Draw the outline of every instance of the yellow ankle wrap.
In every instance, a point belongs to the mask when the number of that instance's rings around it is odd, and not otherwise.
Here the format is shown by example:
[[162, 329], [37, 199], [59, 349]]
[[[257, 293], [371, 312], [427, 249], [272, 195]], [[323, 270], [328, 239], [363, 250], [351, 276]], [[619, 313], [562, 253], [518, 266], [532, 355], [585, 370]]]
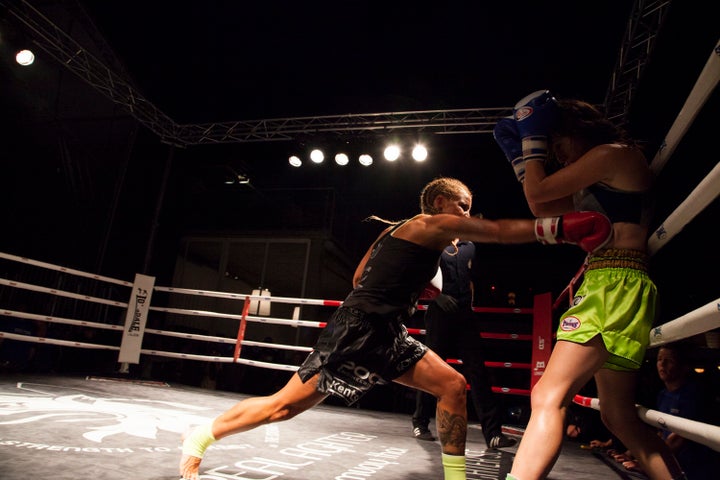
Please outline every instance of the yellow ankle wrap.
[[183, 454], [193, 456], [199, 458], [203, 458], [205, 451], [209, 445], [216, 441], [216, 440], [211, 431], [211, 424], [206, 424], [195, 427], [191, 433], [187, 436], [183, 442], [182, 449]]
[[442, 461], [444, 473], [444, 480], [466, 480], [466, 459], [464, 455], [461, 456], [457, 455], [450, 455], [443, 453], [442, 456]]

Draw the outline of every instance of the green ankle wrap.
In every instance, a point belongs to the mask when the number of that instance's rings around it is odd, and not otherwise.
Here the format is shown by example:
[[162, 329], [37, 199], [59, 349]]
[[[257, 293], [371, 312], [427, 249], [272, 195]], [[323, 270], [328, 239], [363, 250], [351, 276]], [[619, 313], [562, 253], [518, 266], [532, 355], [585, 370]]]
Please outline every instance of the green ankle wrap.
[[450, 455], [443, 453], [442, 456], [442, 461], [444, 473], [444, 480], [466, 480], [466, 459], [464, 455], [460, 456], [456, 455]]
[[183, 442], [182, 449], [183, 454], [193, 456], [199, 458], [203, 458], [205, 451], [209, 445], [216, 441], [216, 440], [211, 431], [211, 424], [206, 424], [195, 427], [191, 433], [187, 436]]

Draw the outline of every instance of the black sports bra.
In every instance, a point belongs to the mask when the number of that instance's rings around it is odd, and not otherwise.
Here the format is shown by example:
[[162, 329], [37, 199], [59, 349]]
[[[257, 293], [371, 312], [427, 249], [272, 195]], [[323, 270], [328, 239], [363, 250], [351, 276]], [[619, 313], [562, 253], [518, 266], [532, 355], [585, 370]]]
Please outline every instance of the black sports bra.
[[605, 214], [613, 223], [624, 222], [646, 225], [648, 224], [651, 211], [648, 192], [635, 192], [619, 190], [601, 183], [597, 183], [575, 194], [574, 199], [575, 209], [579, 211], [586, 210], [596, 211]]

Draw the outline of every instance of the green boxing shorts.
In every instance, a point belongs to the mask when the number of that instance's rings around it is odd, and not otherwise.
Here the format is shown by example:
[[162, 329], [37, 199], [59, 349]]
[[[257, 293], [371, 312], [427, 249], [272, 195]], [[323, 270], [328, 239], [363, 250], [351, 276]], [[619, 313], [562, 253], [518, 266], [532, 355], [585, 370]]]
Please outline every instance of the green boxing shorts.
[[557, 339], [579, 343], [585, 343], [599, 334], [611, 356], [602, 367], [620, 371], [629, 371], [638, 370], [643, 362], [649, 339], [649, 335], [656, 316], [657, 288], [647, 273], [647, 257], [644, 253], [632, 250], [608, 249], [590, 257], [584, 279], [573, 300], [573, 304], [561, 317], [557, 332]]

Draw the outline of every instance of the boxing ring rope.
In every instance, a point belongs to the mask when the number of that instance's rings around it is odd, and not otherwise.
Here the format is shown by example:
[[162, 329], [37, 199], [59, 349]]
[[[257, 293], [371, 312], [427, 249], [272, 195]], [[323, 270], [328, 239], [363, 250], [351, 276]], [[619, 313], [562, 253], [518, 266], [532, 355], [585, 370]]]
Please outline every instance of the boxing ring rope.
[[[299, 319], [297, 306], [291, 319], [277, 318], [247, 314], [248, 306], [251, 301], [334, 307], [340, 306], [342, 302], [337, 300], [295, 298], [178, 288], [153, 285], [151, 290], [170, 294], [227, 299], [243, 302], [243, 314], [227, 313], [164, 306], [148, 305], [148, 312], [232, 320], [239, 324], [237, 338], [173, 331], [148, 327], [143, 328], [143, 335], [147, 334], [236, 346], [233, 356], [208, 355], [174, 352], [156, 349], [140, 348], [139, 354], [180, 359], [226, 363], [236, 363], [275, 370], [296, 371], [298, 366], [259, 361], [240, 357], [241, 346], [246, 346], [309, 353], [313, 347], [253, 341], [243, 338], [246, 322], [281, 325], [292, 327], [324, 328], [327, 323]], [[498, 340], [514, 340], [533, 341], [533, 363], [517, 362], [485, 361], [486, 366], [493, 368], [523, 369], [531, 372], [530, 382], [532, 386], [542, 374], [549, 355], [547, 347], [551, 334], [549, 294], [536, 296], [536, 305], [532, 308], [513, 308], [473, 307], [477, 314], [532, 315], [534, 328], [533, 334], [481, 332], [481, 337]], [[0, 278], [0, 286], [4, 286], [87, 302], [117, 307], [128, 311], [132, 309], [130, 303], [106, 299], [18, 281]], [[78, 320], [50, 315], [44, 315], [9, 309], [2, 309], [0, 315], [36, 321], [123, 332], [128, 325]], [[106, 282], [133, 289], [134, 283], [92, 274], [1, 252], [0, 258], [18, 263], [101, 282]], [[55, 338], [32, 336], [0, 331], [0, 338], [78, 348], [120, 351], [120, 346], [72, 341]], [[529, 396], [531, 389], [493, 386], [494, 392]], [[409, 333], [415, 335], [425, 335], [425, 329], [408, 328]], [[447, 359], [450, 364], [462, 365], [462, 359]], [[421, 303], [416, 310], [421, 311], [427, 310], [427, 305]], [[127, 373], [127, 364], [121, 367], [121, 373]]]
[[[549, 358], [549, 350], [545, 347], [550, 344], [552, 336], [550, 293], [535, 296], [533, 308], [497, 307], [472, 307], [473, 312], [477, 314], [522, 315], [532, 316], [533, 333], [479, 332], [480, 338], [484, 339], [506, 341], [531, 341], [532, 357], [530, 362], [485, 361], [484, 365], [489, 368], [504, 369], [517, 369], [530, 371], [530, 381], [529, 388], [523, 388], [500, 386], [490, 386], [493, 393], [529, 396], [532, 388], [544, 371], [545, 366]], [[426, 333], [424, 329], [408, 328], [408, 333], [416, 335], [422, 335]], [[456, 358], [447, 358], [447, 363], [455, 365], [463, 365], [462, 359]], [[420, 304], [417, 310], [426, 310], [428, 305]], [[471, 390], [471, 385], [467, 384], [467, 390]]]
[[[717, 451], [720, 451], [720, 426], [712, 425], [672, 415], [647, 408], [640, 405], [636, 405], [638, 414], [643, 421], [648, 424], [663, 429], [667, 429], [679, 434], [688, 439], [705, 445]], [[599, 399], [595, 398], [576, 395], [574, 401], [577, 404], [600, 411]]]
[[[661, 171], [720, 80], [720, 40], [716, 45], [685, 103], [651, 164], [652, 170], [657, 174]], [[673, 238], [720, 194], [720, 161], [653, 233], [648, 240], [648, 252], [652, 256]], [[649, 348], [656, 348], [664, 344], [682, 340], [720, 327], [720, 297], [679, 317], [653, 328], [650, 333]], [[649, 409], [641, 405], [637, 405], [638, 414], [645, 423], [661, 428], [665, 428], [720, 452], [720, 427], [675, 416]], [[552, 306], [556, 309], [565, 297], [572, 301], [572, 293], [586, 266], [584, 264]], [[572, 401], [576, 404], [600, 410], [599, 399], [576, 395]]]

